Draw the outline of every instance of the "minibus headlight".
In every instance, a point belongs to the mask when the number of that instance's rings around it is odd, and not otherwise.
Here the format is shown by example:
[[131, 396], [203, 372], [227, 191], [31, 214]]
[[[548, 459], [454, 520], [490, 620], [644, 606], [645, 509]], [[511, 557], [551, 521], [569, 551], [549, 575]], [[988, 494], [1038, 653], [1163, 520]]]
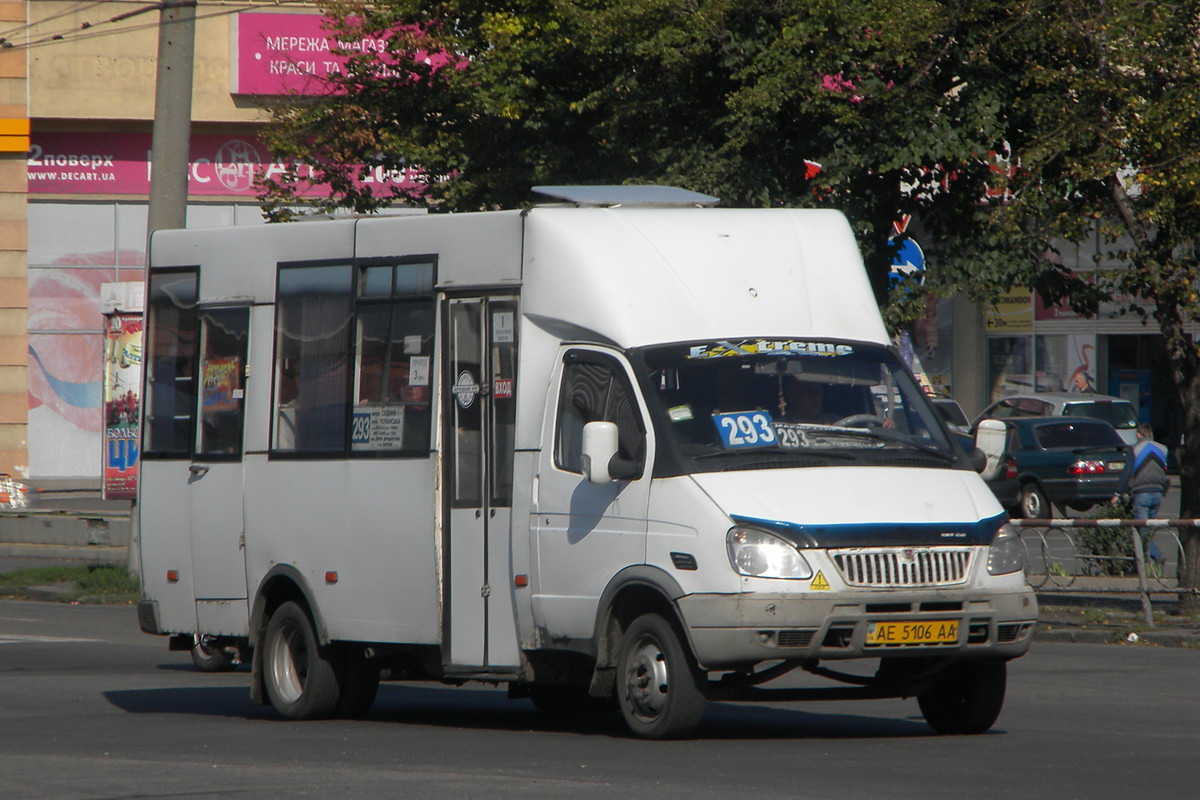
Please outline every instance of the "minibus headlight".
[[794, 545], [782, 538], [760, 530], [734, 526], [727, 534], [727, 548], [730, 562], [736, 572], [743, 575], [766, 578], [807, 579], [813, 574], [810, 566]]
[[992, 575], [1000, 575], [1014, 573], [1025, 568], [1024, 548], [1016, 528], [1006, 523], [998, 532], [989, 550], [988, 557], [988, 572]]

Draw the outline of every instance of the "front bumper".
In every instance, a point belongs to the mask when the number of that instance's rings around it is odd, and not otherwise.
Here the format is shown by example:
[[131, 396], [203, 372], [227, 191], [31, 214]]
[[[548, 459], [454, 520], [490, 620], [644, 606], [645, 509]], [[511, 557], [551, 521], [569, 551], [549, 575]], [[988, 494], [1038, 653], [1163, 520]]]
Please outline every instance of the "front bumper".
[[[1016, 658], [1028, 652], [1039, 613], [1035, 594], [1030, 588], [994, 594], [967, 590], [905, 592], [902, 599], [889, 592], [842, 592], [826, 595], [807, 595], [752, 593], [733, 595], [695, 594], [677, 599], [694, 653], [701, 666], [708, 670], [742, 668], [768, 660], [810, 660], [958, 655], [983, 658]], [[957, 641], [945, 644], [907, 645], [867, 645], [868, 625], [880, 622], [939, 622], [949, 620], [959, 621]]]

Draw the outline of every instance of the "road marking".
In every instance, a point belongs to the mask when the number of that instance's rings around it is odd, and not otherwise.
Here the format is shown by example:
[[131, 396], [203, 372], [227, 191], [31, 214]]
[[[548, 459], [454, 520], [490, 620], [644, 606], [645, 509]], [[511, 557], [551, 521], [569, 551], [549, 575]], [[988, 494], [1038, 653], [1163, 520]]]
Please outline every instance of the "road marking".
[[65, 643], [96, 642], [103, 641], [102, 639], [90, 638], [60, 637], [36, 635], [6, 634], [0, 633], [0, 644], [23, 643]]

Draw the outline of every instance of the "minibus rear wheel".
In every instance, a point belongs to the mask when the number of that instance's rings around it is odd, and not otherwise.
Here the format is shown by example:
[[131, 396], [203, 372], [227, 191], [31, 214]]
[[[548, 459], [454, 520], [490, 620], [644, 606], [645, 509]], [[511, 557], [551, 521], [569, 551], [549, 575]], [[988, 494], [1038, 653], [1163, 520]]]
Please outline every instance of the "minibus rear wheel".
[[264, 636], [264, 660], [263, 675], [266, 692], [272, 706], [285, 718], [299, 720], [328, 718], [334, 714], [338, 704], [340, 693], [335, 664], [329, 659], [333, 653], [324, 651], [319, 645], [311, 622], [305, 610], [294, 601], [282, 603], [271, 617]]
[[919, 706], [928, 724], [936, 731], [943, 734], [979, 734], [989, 730], [998, 717], [1003, 705], [1006, 689], [1006, 661], [971, 662], [963, 661], [954, 664], [945, 671], [930, 690], [918, 696]]
[[627, 727], [637, 736], [649, 739], [665, 739], [686, 738], [694, 733], [703, 714], [705, 699], [702, 689], [704, 674], [698, 670], [675, 627], [660, 615], [649, 613], [635, 618], [623, 634], [618, 665], [618, 699]]

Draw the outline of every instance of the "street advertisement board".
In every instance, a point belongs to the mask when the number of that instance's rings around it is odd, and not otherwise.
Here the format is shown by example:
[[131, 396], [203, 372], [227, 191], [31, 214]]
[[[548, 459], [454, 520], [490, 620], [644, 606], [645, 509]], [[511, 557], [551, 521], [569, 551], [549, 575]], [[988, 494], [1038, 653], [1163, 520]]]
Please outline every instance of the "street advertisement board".
[[[151, 135], [131, 133], [44, 132], [34, 134], [27, 162], [28, 190], [30, 194], [96, 195], [123, 195], [148, 196], [151, 177]], [[281, 178], [289, 165], [273, 161], [267, 147], [253, 136], [194, 135], [191, 139], [188, 173], [188, 196], [240, 197], [253, 202], [260, 191], [256, 178]], [[365, 170], [357, 182], [358, 186], [377, 184], [381, 190], [394, 186], [410, 190], [427, 182], [420, 168], [412, 166], [397, 170], [387, 170], [380, 166]], [[323, 196], [328, 194], [328, 186], [309, 186], [302, 181], [296, 188], [301, 196]], [[298, 176], [303, 179], [312, 173], [308, 166], [298, 165]]]
[[106, 315], [106, 330], [104, 352], [104, 409], [103, 498], [108, 499], [133, 499], [136, 495], [139, 447], [138, 436], [138, 423], [142, 362], [142, 341], [143, 325], [141, 313], [115, 313]]

